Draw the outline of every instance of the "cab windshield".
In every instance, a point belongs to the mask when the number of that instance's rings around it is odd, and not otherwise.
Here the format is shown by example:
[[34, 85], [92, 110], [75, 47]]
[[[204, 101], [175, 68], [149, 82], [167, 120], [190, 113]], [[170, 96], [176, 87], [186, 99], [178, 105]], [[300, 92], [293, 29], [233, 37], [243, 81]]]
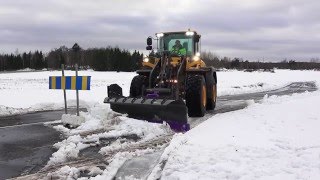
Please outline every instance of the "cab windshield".
[[166, 34], [161, 38], [160, 39], [160, 51], [167, 50], [165, 51], [170, 51], [170, 52], [179, 54], [180, 55], [188, 56], [192, 56], [193, 48], [193, 40], [192, 36], [187, 36], [184, 34]]

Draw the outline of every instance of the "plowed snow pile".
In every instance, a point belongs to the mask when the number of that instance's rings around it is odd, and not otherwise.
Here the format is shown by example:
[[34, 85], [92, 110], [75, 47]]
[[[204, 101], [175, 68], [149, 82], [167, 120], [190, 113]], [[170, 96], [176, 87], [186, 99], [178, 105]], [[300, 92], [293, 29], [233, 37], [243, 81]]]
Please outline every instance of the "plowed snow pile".
[[[156, 138], [162, 136], [172, 133], [170, 127], [164, 124], [150, 123], [144, 121], [127, 118], [125, 115], [121, 115], [111, 111], [108, 106], [98, 105], [89, 109], [89, 112], [81, 112], [80, 116], [83, 122], [79, 126], [74, 129], [69, 129], [61, 125], [52, 127], [64, 133], [68, 138], [54, 145], [58, 150], [50, 159], [48, 165], [52, 165], [56, 164], [77, 158], [80, 150], [93, 146], [101, 145], [100, 153], [104, 155], [108, 151], [118, 150], [116, 148], [123, 148], [128, 145], [133, 145], [139, 142], [151, 140]], [[77, 115], [64, 115], [62, 121], [67, 118], [69, 123], [75, 121], [75, 125], [79, 124]], [[115, 141], [110, 144], [104, 145], [100, 143], [101, 139], [115, 139]], [[135, 136], [134, 141], [130, 141], [122, 143], [121, 139], [129, 136]]]
[[[144, 121], [132, 119], [114, 112], [110, 109], [108, 105], [101, 105], [97, 104], [87, 110], [89, 112], [81, 112], [79, 117], [72, 115], [63, 115], [62, 122], [77, 126], [73, 129], [69, 129], [61, 125], [52, 126], [65, 134], [66, 139], [53, 145], [58, 150], [52, 154], [49, 161], [44, 169], [50, 168], [56, 166], [63, 166], [60, 170], [48, 173], [47, 177], [60, 179], [71, 178], [78, 178], [80, 171], [87, 170], [91, 172], [90, 168], [97, 166], [99, 164], [90, 164], [90, 166], [85, 166], [79, 169], [65, 165], [63, 164], [81, 159], [88, 159], [96, 157], [98, 159], [104, 160], [109, 163], [104, 171], [98, 168], [100, 171], [95, 175], [102, 174], [104, 178], [112, 179], [117, 171], [125, 161], [135, 156], [153, 152], [166, 147], [161, 144], [143, 148], [145, 143], [152, 142], [160, 138], [173, 134], [169, 126], [165, 124], [149, 123]], [[80, 155], [83, 150], [91, 152], [91, 156]], [[82, 165], [76, 163], [75, 165]]]
[[[187, 133], [183, 135], [176, 136], [163, 155], [161, 160], [168, 160], [161, 174], [161, 179], [287, 179], [307, 179], [320, 180], [320, 113], [319, 109], [320, 105], [320, 91], [311, 93], [295, 94], [291, 96], [274, 97], [274, 96], [264, 98], [261, 104], [254, 104], [242, 110], [223, 114], [219, 114], [204, 122]], [[156, 172], [160, 168], [156, 168], [152, 177], [157, 177]]]

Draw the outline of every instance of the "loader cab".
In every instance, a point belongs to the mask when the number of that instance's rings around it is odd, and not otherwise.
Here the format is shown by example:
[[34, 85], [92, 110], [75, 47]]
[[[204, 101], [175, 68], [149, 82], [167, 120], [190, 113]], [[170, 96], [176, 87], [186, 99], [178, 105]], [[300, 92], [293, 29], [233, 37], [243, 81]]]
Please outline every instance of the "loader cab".
[[[154, 68], [156, 64], [161, 58], [165, 54], [175, 58], [173, 58], [171, 63], [176, 64], [180, 63], [181, 57], [186, 58], [187, 62], [187, 69], [192, 68], [197, 68], [206, 67], [205, 63], [201, 59], [200, 54], [201, 48], [201, 44], [200, 40], [201, 36], [195, 31], [191, 31], [189, 30], [187, 31], [156, 33], [156, 38], [149, 36], [147, 39], [147, 45], [146, 50], [149, 50], [150, 52], [149, 56], [144, 57], [142, 61], [142, 68], [150, 70]], [[173, 51], [173, 48], [178, 46], [179, 52]], [[152, 40], [156, 40], [156, 48], [152, 44]]]
[[200, 52], [200, 37], [202, 37], [196, 33], [198, 32], [192, 31], [184, 31], [180, 32], [176, 32], [158, 33], [156, 34], [157, 38], [157, 51], [160, 53], [165, 52], [169, 52], [173, 53], [173, 49], [176, 47], [180, 46], [181, 51], [179, 51], [178, 55], [183, 56], [192, 57], [196, 55], [196, 53]]

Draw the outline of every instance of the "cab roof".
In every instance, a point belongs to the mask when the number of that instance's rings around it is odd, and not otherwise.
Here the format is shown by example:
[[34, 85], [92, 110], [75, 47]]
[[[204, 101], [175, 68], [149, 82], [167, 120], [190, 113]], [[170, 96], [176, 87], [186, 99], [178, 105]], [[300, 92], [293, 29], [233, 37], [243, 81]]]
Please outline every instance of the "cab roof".
[[155, 34], [159, 34], [162, 33], [167, 35], [170, 34], [185, 34], [187, 32], [194, 32], [195, 34], [199, 34], [195, 31], [187, 30], [189, 31], [183, 31], [169, 32], [160, 32]]

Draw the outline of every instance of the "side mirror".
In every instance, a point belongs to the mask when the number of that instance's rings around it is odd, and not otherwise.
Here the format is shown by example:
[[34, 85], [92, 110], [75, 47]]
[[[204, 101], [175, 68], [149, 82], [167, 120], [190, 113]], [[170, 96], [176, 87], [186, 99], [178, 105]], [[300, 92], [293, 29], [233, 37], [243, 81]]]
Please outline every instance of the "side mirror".
[[149, 37], [147, 39], [147, 45], [150, 46], [152, 45], [152, 39], [153, 38]]
[[146, 50], [152, 50], [152, 46], [150, 45], [149, 44], [146, 48]]
[[199, 42], [200, 40], [201, 35], [200, 37], [200, 35], [196, 35], [195, 38], [195, 42]]

